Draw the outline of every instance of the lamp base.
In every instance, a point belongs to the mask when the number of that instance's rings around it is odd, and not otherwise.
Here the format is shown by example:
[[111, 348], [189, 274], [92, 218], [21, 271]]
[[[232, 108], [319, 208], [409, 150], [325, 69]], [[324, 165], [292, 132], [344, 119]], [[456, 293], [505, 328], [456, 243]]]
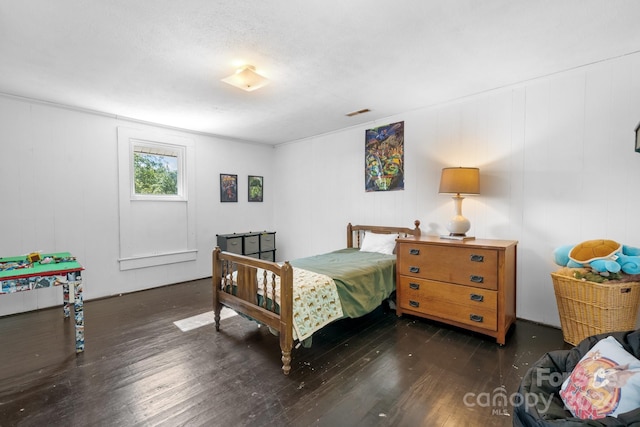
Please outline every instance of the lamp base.
[[462, 211], [461, 210], [463, 197], [458, 194], [453, 197], [456, 215], [446, 224], [446, 228], [450, 233], [451, 236], [465, 236], [467, 231], [469, 231], [470, 227], [470, 221], [462, 215]]
[[440, 235], [441, 240], [442, 239], [463, 241], [470, 240], [475, 240], [475, 236], [470, 236], [455, 234], [452, 233], [448, 235]]

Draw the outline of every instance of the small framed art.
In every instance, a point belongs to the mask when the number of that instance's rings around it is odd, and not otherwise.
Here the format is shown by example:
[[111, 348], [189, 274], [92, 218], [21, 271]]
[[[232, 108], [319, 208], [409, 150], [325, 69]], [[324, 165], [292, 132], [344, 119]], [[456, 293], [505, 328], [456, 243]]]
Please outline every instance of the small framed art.
[[248, 202], [263, 202], [263, 176], [254, 176], [248, 175]]
[[640, 153], [640, 124], [639, 122], [635, 129], [635, 151]]
[[237, 182], [237, 175], [231, 174], [220, 174], [220, 202], [236, 202], [238, 201], [237, 197], [238, 193]]

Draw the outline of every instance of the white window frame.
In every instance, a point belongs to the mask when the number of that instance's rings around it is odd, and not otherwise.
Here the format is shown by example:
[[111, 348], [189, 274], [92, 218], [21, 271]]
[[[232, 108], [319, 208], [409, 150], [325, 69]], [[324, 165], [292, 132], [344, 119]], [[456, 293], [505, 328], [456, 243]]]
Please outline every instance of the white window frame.
[[[130, 171], [130, 196], [131, 200], [177, 201], [184, 201], [188, 200], [187, 189], [187, 177], [185, 161], [186, 153], [186, 147], [183, 145], [178, 145], [132, 138], [129, 142], [130, 147], [130, 151], [129, 155], [130, 161], [129, 167]], [[134, 154], [137, 152], [142, 152], [146, 154], [154, 154], [177, 157], [177, 195], [166, 194], [137, 194], [135, 191], [135, 177]]]

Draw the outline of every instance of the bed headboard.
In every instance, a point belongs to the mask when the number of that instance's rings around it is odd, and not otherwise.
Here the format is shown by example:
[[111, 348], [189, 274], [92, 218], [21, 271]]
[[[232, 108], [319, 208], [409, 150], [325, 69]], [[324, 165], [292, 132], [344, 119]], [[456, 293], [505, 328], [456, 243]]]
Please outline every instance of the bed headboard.
[[415, 236], [421, 236], [420, 223], [419, 219], [414, 221], [415, 228], [383, 226], [352, 225], [350, 222], [347, 226], [347, 247], [349, 248], [360, 247], [365, 232], [368, 231], [381, 234], [399, 234], [402, 238], [410, 235]]

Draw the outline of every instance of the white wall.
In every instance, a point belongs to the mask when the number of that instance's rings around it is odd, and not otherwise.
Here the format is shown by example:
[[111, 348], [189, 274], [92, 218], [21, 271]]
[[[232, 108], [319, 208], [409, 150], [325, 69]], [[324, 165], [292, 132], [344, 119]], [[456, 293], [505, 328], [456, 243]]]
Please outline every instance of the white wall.
[[[72, 252], [86, 269], [83, 275], [86, 299], [109, 296], [197, 278], [211, 276], [211, 251], [215, 245], [216, 234], [272, 229], [274, 209], [273, 148], [124, 121], [116, 118], [7, 97], [0, 97], [0, 181], [2, 185], [2, 197], [0, 203], [0, 256], [15, 256], [38, 250], [45, 252]], [[117, 128], [122, 126], [174, 137], [191, 139], [195, 148], [195, 172], [196, 180], [195, 193], [188, 196], [195, 199], [196, 242], [197, 256], [196, 261], [121, 271], [118, 262], [120, 256], [119, 239], [118, 152]], [[62, 290], [55, 288], [0, 296], [0, 316], [56, 305], [62, 303]], [[219, 173], [238, 174], [239, 186], [238, 203], [219, 203]], [[247, 175], [264, 175], [265, 191], [263, 203], [247, 203]], [[153, 220], [163, 221], [162, 211]]]
[[[446, 232], [444, 225], [453, 215], [453, 203], [450, 198], [437, 193], [441, 168], [449, 166], [478, 166], [481, 172], [481, 195], [464, 199], [463, 213], [472, 223], [470, 234], [483, 238], [515, 239], [519, 241], [517, 275], [517, 317], [560, 326], [549, 272], [556, 270], [551, 254], [555, 247], [590, 239], [607, 238], [640, 247], [640, 198], [634, 186], [640, 179], [640, 153], [634, 153], [634, 130], [640, 119], [640, 55], [636, 54], [544, 78], [521, 85], [470, 97], [450, 104], [408, 112], [379, 121], [329, 134], [277, 146], [277, 185], [280, 190], [276, 195], [275, 228], [283, 232], [278, 235], [279, 259], [289, 259], [344, 247], [347, 223], [411, 226], [415, 218], [421, 220], [424, 233], [438, 235]], [[364, 137], [366, 129], [398, 121], [405, 121], [405, 191], [368, 193], [364, 192]]]
[[[344, 247], [347, 222], [409, 226], [418, 218], [425, 233], [439, 235], [454, 211], [451, 198], [436, 194], [442, 166], [477, 166], [481, 168], [481, 195], [464, 199], [463, 211], [472, 223], [471, 234], [484, 238], [518, 239], [518, 317], [560, 326], [549, 273], [556, 268], [550, 255], [555, 247], [594, 238], [608, 238], [640, 247], [640, 228], [637, 224], [640, 200], [632, 184], [640, 181], [640, 154], [633, 153], [634, 129], [640, 118], [640, 55], [636, 54], [439, 106], [412, 111], [375, 122], [273, 148], [151, 126], [20, 99], [0, 97], [0, 179], [2, 183], [0, 255], [20, 255], [34, 250], [73, 252], [84, 266], [85, 299], [93, 299], [211, 275], [210, 254], [216, 234], [269, 229], [277, 232], [277, 259], [291, 259]], [[117, 128], [122, 126], [193, 139], [196, 152], [196, 231], [197, 261], [123, 271], [119, 270], [119, 236]], [[397, 121], [405, 121], [405, 191], [365, 193], [364, 189], [364, 129]], [[0, 296], [0, 316], [60, 304], [61, 292], [56, 288]], [[219, 203], [218, 179], [220, 173], [239, 174], [239, 203]], [[246, 190], [248, 174], [265, 176], [264, 203], [247, 203]]]

